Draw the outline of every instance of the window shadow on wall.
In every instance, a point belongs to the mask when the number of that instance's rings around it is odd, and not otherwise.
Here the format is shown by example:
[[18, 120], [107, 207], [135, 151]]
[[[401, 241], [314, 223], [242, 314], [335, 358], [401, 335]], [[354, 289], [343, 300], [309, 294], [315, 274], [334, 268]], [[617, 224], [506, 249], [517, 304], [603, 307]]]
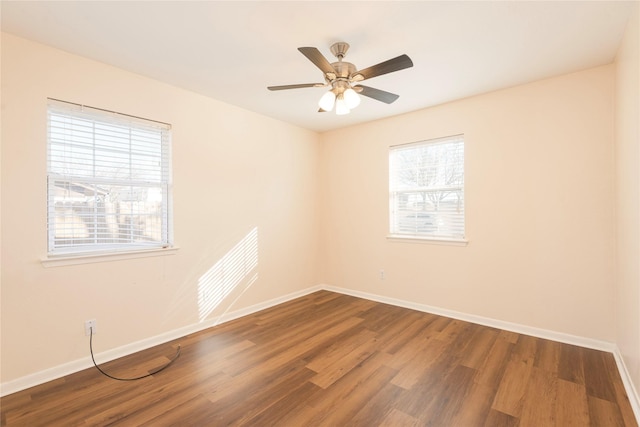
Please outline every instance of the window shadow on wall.
[[255, 227], [198, 279], [197, 298], [199, 322], [204, 321], [222, 302], [228, 296], [236, 289], [241, 286], [247, 289], [258, 279], [258, 229]]

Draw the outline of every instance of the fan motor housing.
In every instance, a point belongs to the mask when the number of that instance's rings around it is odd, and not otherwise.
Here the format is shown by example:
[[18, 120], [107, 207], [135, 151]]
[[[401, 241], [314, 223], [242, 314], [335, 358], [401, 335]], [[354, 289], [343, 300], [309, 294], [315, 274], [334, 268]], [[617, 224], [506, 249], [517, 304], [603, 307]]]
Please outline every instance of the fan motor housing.
[[337, 77], [343, 78], [347, 78], [351, 75], [357, 71], [355, 65], [349, 62], [339, 61], [340, 62], [335, 62], [331, 64], [335, 71]]

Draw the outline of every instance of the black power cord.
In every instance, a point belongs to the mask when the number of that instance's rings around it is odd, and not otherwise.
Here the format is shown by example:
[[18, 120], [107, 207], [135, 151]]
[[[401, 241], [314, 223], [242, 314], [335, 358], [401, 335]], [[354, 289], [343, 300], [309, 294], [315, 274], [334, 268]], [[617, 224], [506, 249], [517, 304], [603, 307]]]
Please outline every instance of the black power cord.
[[98, 365], [95, 360], [92, 345], [93, 329], [94, 328], [90, 327], [90, 351], [93, 363], [99, 372], [108, 377], [115, 380], [124, 381], [132, 381], [139, 380], [144, 378], [149, 377], [162, 371], [168, 367], [180, 356], [181, 348], [179, 343], [177, 351], [175, 355], [168, 363], [161, 367], [145, 375], [137, 377], [131, 378], [119, 378], [111, 375], [102, 370]]

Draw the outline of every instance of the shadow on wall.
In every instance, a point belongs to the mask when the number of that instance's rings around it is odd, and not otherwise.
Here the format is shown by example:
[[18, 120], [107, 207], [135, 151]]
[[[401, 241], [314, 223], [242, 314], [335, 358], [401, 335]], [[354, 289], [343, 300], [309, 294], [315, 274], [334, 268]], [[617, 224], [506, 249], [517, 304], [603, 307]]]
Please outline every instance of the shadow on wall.
[[257, 268], [258, 264], [258, 229], [255, 227], [205, 273], [198, 279], [198, 309], [199, 321], [203, 322], [222, 302], [228, 296], [237, 288], [242, 285], [244, 289], [225, 310], [225, 314], [233, 304], [258, 278]]

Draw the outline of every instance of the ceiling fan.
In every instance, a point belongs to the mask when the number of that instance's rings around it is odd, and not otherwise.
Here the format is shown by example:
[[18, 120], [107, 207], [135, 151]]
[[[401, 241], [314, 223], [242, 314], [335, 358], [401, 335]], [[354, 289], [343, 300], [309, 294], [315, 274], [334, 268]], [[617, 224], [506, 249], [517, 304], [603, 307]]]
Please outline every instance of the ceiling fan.
[[345, 42], [333, 43], [330, 49], [333, 54], [339, 61], [331, 63], [314, 47], [301, 47], [297, 49], [324, 73], [325, 83], [313, 83], [273, 86], [268, 86], [269, 90], [273, 91], [312, 87], [331, 87], [329, 91], [322, 96], [319, 102], [319, 112], [331, 111], [335, 105], [337, 115], [349, 114], [350, 110], [358, 106], [360, 102], [358, 94], [389, 104], [398, 99], [399, 95], [359, 84], [363, 81], [374, 77], [412, 67], [414, 62], [405, 54], [358, 71], [354, 64], [342, 60], [350, 46]]

